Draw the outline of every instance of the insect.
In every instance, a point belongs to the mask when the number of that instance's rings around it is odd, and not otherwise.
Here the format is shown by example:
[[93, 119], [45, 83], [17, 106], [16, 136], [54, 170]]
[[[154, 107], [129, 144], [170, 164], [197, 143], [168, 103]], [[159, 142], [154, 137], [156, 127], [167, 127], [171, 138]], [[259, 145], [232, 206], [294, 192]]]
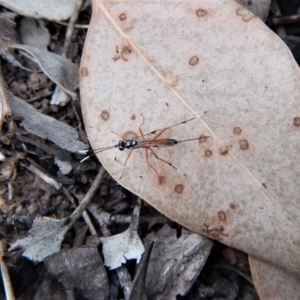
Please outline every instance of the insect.
[[86, 157], [79, 162], [82, 162], [87, 159], [93, 155], [110, 149], [117, 148], [121, 151], [127, 149], [131, 149], [125, 161], [123, 171], [121, 175], [120, 179], [123, 177], [126, 167], [127, 162], [131, 155], [134, 149], [139, 149], [143, 148], [146, 152], [146, 161], [148, 165], [156, 174], [161, 185], [162, 178], [157, 171], [154, 166], [150, 164], [149, 159], [149, 151], [157, 159], [177, 170], [178, 170], [173, 164], [159, 157], [152, 148], [163, 147], [168, 147], [176, 145], [180, 143], [191, 141], [200, 140], [202, 139], [205, 140], [211, 136], [200, 135], [200, 137], [196, 138], [180, 140], [166, 138], [162, 138], [163, 133], [169, 129], [176, 126], [181, 125], [196, 119], [197, 118], [192, 118], [188, 120], [180, 122], [164, 128], [155, 130], [147, 134], [143, 134], [142, 127], [144, 123], [144, 118], [142, 114], [143, 121], [139, 128], [140, 136], [131, 139], [127, 139], [122, 136], [119, 137], [123, 138], [117, 144], [110, 146], [96, 149], [92, 155]]

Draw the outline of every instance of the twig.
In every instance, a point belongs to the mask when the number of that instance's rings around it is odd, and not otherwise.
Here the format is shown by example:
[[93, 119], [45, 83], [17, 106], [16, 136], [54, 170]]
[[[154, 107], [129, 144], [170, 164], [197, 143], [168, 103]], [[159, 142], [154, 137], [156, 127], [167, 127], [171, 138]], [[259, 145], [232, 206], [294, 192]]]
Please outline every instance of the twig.
[[42, 95], [31, 98], [27, 100], [24, 100], [28, 103], [34, 102], [48, 97], [50, 97], [53, 93], [54, 92], [49, 92], [49, 93]]
[[63, 51], [62, 56], [67, 58], [68, 56], [68, 55], [72, 41], [73, 33], [74, 35], [74, 30], [79, 13], [82, 6], [82, 0], [78, 0], [75, 6], [71, 17], [69, 21], [67, 30], [66, 35]]
[[282, 26], [282, 25], [298, 23], [300, 22], [300, 15], [290, 15], [290, 16], [272, 17], [268, 20], [270, 20], [270, 24], [276, 26]]
[[[27, 158], [27, 160], [31, 163], [29, 164], [25, 164], [21, 163], [21, 166], [22, 165], [39, 177], [44, 181], [59, 191], [62, 191], [71, 203], [75, 206], [77, 206], [77, 205], [73, 198], [64, 186], [49, 175], [45, 172], [42, 171], [40, 167], [37, 167], [37, 166], [31, 159]], [[80, 215], [82, 214], [85, 221], [88, 226], [91, 233], [92, 234], [96, 234], [96, 231], [87, 213], [83, 210], [84, 211], [81, 211]], [[76, 210], [75, 210], [73, 214], [75, 213], [80, 206], [80, 204]]]
[[54, 145], [46, 145], [44, 139], [38, 137], [32, 134], [23, 135], [17, 134], [16, 137], [19, 141], [33, 145], [41, 149], [47, 153], [53, 156], [56, 156], [61, 150], [62, 149]]
[[[282, 16], [281, 11], [277, 0], [273, 0], [271, 3], [271, 7], [270, 8], [274, 16]], [[279, 26], [276, 28], [276, 32], [281, 38], [285, 38], [286, 36], [286, 31], [284, 27], [283, 26]]]
[[0, 59], [0, 98], [1, 104], [0, 123], [0, 130], [2, 129], [2, 125], [3, 121], [8, 120], [10, 119], [12, 115], [12, 111], [9, 104], [6, 94], [5, 86], [2, 74], [2, 70], [1, 61]]
[[0, 262], [2, 278], [5, 291], [6, 299], [9, 300], [13, 300], [15, 299], [11, 283], [7, 267], [4, 261], [3, 256], [3, 247], [1, 239], [0, 241]]
[[99, 186], [105, 172], [105, 168], [101, 167], [92, 185], [87, 193], [76, 209], [72, 214], [70, 217], [72, 222], [76, 221], [81, 214], [83, 213], [96, 191]]
[[[155, 217], [143, 216], [145, 217], [140, 217], [140, 223], [147, 223], [151, 224], [162, 223], [166, 223], [167, 221], [166, 217], [162, 216], [153, 216]], [[117, 224], [129, 224], [131, 221], [132, 216], [123, 215], [115, 214], [117, 215], [112, 215], [110, 218], [111, 222], [113, 222]]]
[[[94, 204], [90, 204], [87, 208], [88, 210], [94, 217], [97, 221], [100, 226], [100, 228], [101, 232], [104, 237], [108, 237], [112, 235], [108, 227], [111, 223], [111, 214], [105, 212], [100, 208], [99, 208]], [[121, 266], [115, 270], [117, 273], [121, 287], [122, 287], [125, 299], [129, 298], [132, 287], [132, 282], [131, 277], [126, 267], [125, 266]], [[137, 214], [137, 210], [139, 210], [141, 205], [141, 200], [139, 197], [135, 208], [134, 213]], [[138, 224], [138, 220], [133, 221], [130, 226], [133, 227], [137, 228]], [[132, 217], [129, 217], [131, 222]]]

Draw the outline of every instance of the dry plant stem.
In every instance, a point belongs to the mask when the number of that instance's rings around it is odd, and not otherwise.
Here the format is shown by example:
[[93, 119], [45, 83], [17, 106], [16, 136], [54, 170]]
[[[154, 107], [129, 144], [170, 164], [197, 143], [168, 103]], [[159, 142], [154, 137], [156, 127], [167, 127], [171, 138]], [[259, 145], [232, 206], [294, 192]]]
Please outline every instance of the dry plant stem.
[[130, 225], [130, 229], [133, 231], [137, 231], [138, 229], [139, 221], [139, 217], [141, 206], [142, 201], [141, 198], [138, 198], [132, 215], [132, 219]]
[[[69, 21], [67, 30], [66, 35], [63, 52], [62, 55], [63, 56], [67, 58], [70, 48], [72, 42], [72, 38], [74, 33], [74, 28], [75, 28], [79, 13], [82, 6], [82, 0], [78, 0], [74, 9], [72, 16]], [[88, 144], [88, 140], [85, 133], [82, 129], [82, 123], [75, 106], [74, 103], [78, 103], [78, 98], [73, 92], [72, 97], [72, 102], [71, 104], [78, 123], [78, 127], [80, 138], [81, 136], [82, 141]]]
[[[108, 227], [111, 223], [111, 215], [97, 208], [95, 204], [90, 204], [88, 207], [89, 212], [93, 215], [98, 222], [100, 226], [101, 232], [104, 237], [108, 237], [112, 235]], [[119, 280], [121, 286], [123, 290], [125, 300], [128, 299], [130, 295], [132, 287], [132, 282], [130, 274], [125, 266], [122, 266], [116, 269]], [[138, 198], [137, 203], [134, 209], [133, 215], [132, 219], [130, 216], [131, 221], [130, 226], [132, 231], [136, 231], [139, 223], [139, 218], [138, 218], [141, 205], [141, 200], [142, 199]]]
[[74, 35], [74, 30], [79, 13], [82, 6], [82, 0], [78, 0], [75, 7], [74, 6], [74, 10], [68, 24], [64, 46], [62, 56], [66, 57], [67, 58], [72, 41], [73, 33]]
[[103, 208], [98, 208], [98, 206], [96, 204], [90, 203], [87, 208], [87, 209], [92, 215], [98, 223], [100, 227], [101, 232], [104, 237], [106, 237], [110, 236], [110, 231], [106, 229], [108, 225], [111, 225], [111, 214], [106, 212], [101, 209]]
[[91, 5], [91, 1], [89, 0], [90, 1], [85, 1], [83, 4], [83, 5], [81, 9], [81, 11], [84, 11], [88, 9]]
[[10, 202], [13, 198], [14, 192], [13, 187], [10, 181], [8, 183], [8, 199]]
[[[133, 283], [129, 274], [127, 270], [124, 266], [122, 266], [117, 269], [116, 269], [120, 283], [122, 287], [124, 295], [125, 300], [129, 299], [131, 292]], [[132, 220], [130, 224], [130, 227], [131, 231], [137, 231], [138, 229], [139, 220], [139, 216], [141, 205], [141, 198], [138, 198], [132, 216]]]
[[4, 261], [3, 256], [3, 247], [1, 239], [0, 242], [0, 259], [1, 273], [4, 287], [5, 291], [5, 295], [7, 300], [11, 300], [15, 299], [11, 283], [7, 267]]
[[122, 266], [116, 269], [116, 270], [120, 284], [123, 290], [125, 300], [126, 300], [129, 298], [132, 288], [132, 282], [131, 277], [126, 267], [124, 266]]
[[[166, 223], [167, 221], [166, 217], [162, 216], [149, 217], [145, 216], [147, 217], [141, 217], [139, 223], [143, 223], [141, 224], [147, 223], [149, 224]], [[115, 214], [117, 215], [112, 215], [110, 218], [111, 222], [113, 222], [117, 224], [129, 224], [131, 221], [132, 217], [130, 216], [125, 215], [121, 215]]]
[[49, 93], [48, 93], [44, 95], [34, 97], [24, 101], [28, 102], [26, 103], [31, 103], [45, 98], [48, 97], [52, 96], [53, 94], [53, 92]]
[[278, 17], [274, 17], [270, 18], [270, 23], [275, 26], [281, 26], [287, 24], [299, 23], [300, 21], [300, 15], [290, 15], [292, 16]]
[[91, 234], [92, 235], [97, 235], [97, 232], [87, 212], [85, 211], [83, 211], [82, 215], [88, 227]]
[[[51, 177], [36, 166], [35, 166], [33, 161], [27, 158], [27, 159], [30, 163], [29, 165], [23, 164], [22, 165], [39, 177], [44, 181], [59, 191], [62, 191], [71, 203], [75, 206], [77, 206], [73, 198], [64, 186]], [[92, 234], [96, 234], [96, 231], [88, 215], [85, 211], [82, 211], [83, 216], [85, 221], [88, 226], [91, 233]]]
[[[89, 142], [85, 132], [82, 128], [82, 124], [81, 119], [75, 106], [75, 103], [79, 104], [78, 103], [78, 98], [76, 94], [76, 97], [73, 97], [72, 95], [72, 99], [71, 104], [78, 123], [78, 126], [77, 126], [79, 133], [79, 135], [81, 139], [84, 143], [89, 144]], [[78, 104], [77, 106], [79, 106]]]
[[[22, 166], [26, 168], [36, 175], [48, 184], [56, 189], [56, 190], [61, 191], [62, 187], [62, 185], [54, 179], [52, 178], [47, 174], [40, 169], [42, 168], [37, 167], [35, 163], [30, 159], [27, 158], [28, 164], [21, 163], [21, 167]], [[74, 206], [75, 204], [75, 203], [73, 199], [71, 201]]]
[[[89, 27], [89, 25], [76, 24], [75, 27], [77, 29], [88, 29]], [[68, 26], [68, 23], [64, 22], [57, 21], [53, 21], [54, 23], [64, 26]]]
[[29, 135], [18, 135], [16, 136], [19, 141], [33, 145], [41, 149], [47, 153], [54, 156], [57, 155], [60, 150], [60, 148], [53, 145], [49, 145], [45, 144], [45, 143], [44, 139], [43, 139], [31, 134], [27, 134]]
[[[111, 223], [111, 214], [104, 212], [101, 208], [99, 209], [96, 205], [91, 203], [88, 207], [88, 211], [92, 214], [97, 221], [100, 227], [101, 232], [104, 237], [108, 237], [112, 235], [111, 234], [109, 227], [108, 227]], [[128, 299], [131, 290], [132, 284], [131, 276], [130, 275], [126, 267], [122, 266], [116, 269], [116, 271], [121, 287], [122, 287], [125, 299]]]
[[[275, 16], [281, 17], [279, 16], [283, 15], [281, 13], [280, 7], [277, 0], [275, 0], [271, 2], [271, 10]], [[284, 27], [282, 26], [280, 26], [276, 28], [276, 32], [281, 38], [285, 38], [286, 36], [286, 31]]]
[[233, 266], [227, 265], [217, 265], [213, 267], [216, 269], [226, 269], [232, 271], [236, 273], [242, 277], [246, 280], [251, 284], [253, 285], [254, 284], [252, 279], [251, 276], [248, 275], [244, 273], [237, 268]]
[[87, 193], [76, 209], [72, 214], [70, 217], [71, 219], [71, 223], [74, 223], [82, 214], [86, 208], [89, 203], [91, 199], [94, 195], [99, 186], [105, 172], [105, 168], [101, 167], [92, 185]]
[[[112, 222], [111, 218], [111, 214], [104, 212], [100, 207], [100, 209], [94, 204], [90, 204], [87, 208], [90, 213], [94, 216], [100, 226], [101, 233], [105, 237], [111, 236], [111, 233], [108, 227]], [[121, 286], [123, 290], [125, 300], [128, 299], [130, 295], [132, 286], [132, 282], [130, 274], [125, 266], [118, 267], [116, 270], [119, 280]], [[134, 209], [133, 217], [129, 217], [131, 230], [136, 232], [139, 222], [139, 218], [138, 218], [141, 205], [141, 200], [142, 199], [138, 198], [137, 203]]]
[[5, 87], [3, 79], [2, 72], [1, 59], [0, 61], [0, 100], [2, 108], [1, 107], [0, 123], [0, 131], [2, 128], [2, 124], [4, 120], [12, 115], [12, 111], [8, 102], [5, 91]]

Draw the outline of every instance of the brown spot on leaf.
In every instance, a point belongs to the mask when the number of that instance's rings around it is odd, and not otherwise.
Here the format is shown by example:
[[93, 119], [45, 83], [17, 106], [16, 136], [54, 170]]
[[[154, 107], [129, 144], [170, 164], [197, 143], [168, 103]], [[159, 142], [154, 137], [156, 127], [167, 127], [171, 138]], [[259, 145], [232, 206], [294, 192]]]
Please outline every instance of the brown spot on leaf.
[[300, 125], [300, 117], [295, 117], [293, 121], [293, 125], [297, 127], [299, 127]]
[[208, 149], [206, 150], [205, 151], [205, 156], [207, 157], [211, 157], [212, 155], [212, 151]]
[[234, 127], [233, 129], [233, 133], [237, 135], [241, 134], [242, 130], [240, 127]]
[[214, 238], [220, 238], [220, 236], [224, 236], [228, 237], [228, 234], [224, 233], [224, 227], [222, 225], [214, 227], [210, 227], [208, 224], [204, 223], [203, 222], [203, 226], [202, 231]]
[[134, 114], [132, 114], [131, 119], [131, 120], [135, 120], [136, 119], [136, 115]]
[[267, 188], [267, 184], [266, 183], [262, 183], [262, 185], [266, 190]]
[[88, 73], [88, 69], [86, 67], [82, 67], [84, 68], [81, 68], [80, 73], [82, 77], [85, 77], [89, 75]]
[[246, 150], [249, 149], [249, 144], [247, 140], [248, 139], [243, 139], [239, 141], [240, 147], [242, 150]]
[[207, 15], [207, 11], [203, 9], [200, 8], [196, 10], [196, 13], [197, 17], [203, 17]]
[[224, 145], [222, 145], [221, 147], [220, 145], [219, 151], [221, 155], [226, 155], [228, 152], [228, 147]]
[[177, 184], [174, 189], [176, 193], [181, 194], [183, 192], [184, 186], [181, 184]]
[[138, 137], [137, 133], [136, 133], [132, 131], [128, 131], [123, 135], [123, 139], [125, 140], [129, 140], [136, 139]]
[[219, 211], [218, 214], [219, 219], [222, 221], [226, 221], [226, 213], [223, 211]]
[[206, 142], [208, 138], [207, 137], [206, 135], [202, 134], [201, 134], [199, 138], [199, 142], [200, 144]]
[[126, 19], [127, 18], [125, 13], [124, 12], [119, 15], [119, 19], [122, 21], [125, 21]]
[[102, 111], [100, 117], [101, 115], [101, 118], [105, 121], [107, 121], [110, 115], [108, 111]]
[[125, 56], [131, 53], [133, 49], [131, 44], [129, 40], [127, 38], [123, 38], [123, 44], [120, 50], [118, 46], [116, 46], [116, 54], [113, 58], [114, 61], [116, 61], [121, 58], [122, 60], [127, 61], [128, 61], [128, 58]]
[[235, 209], [237, 208], [236, 204], [232, 202], [230, 204], [230, 208], [234, 210]]
[[190, 58], [189, 63], [191, 65], [197, 65], [199, 62], [199, 57], [196, 55], [194, 55], [194, 56]]

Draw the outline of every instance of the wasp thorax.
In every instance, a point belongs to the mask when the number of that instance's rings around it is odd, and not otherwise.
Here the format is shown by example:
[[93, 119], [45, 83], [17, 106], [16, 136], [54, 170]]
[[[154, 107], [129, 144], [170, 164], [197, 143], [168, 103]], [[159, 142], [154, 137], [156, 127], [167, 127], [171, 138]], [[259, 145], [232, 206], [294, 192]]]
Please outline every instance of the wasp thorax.
[[125, 149], [125, 142], [121, 140], [121, 142], [120, 140], [118, 144], [118, 148], [121, 152], [122, 151]]

